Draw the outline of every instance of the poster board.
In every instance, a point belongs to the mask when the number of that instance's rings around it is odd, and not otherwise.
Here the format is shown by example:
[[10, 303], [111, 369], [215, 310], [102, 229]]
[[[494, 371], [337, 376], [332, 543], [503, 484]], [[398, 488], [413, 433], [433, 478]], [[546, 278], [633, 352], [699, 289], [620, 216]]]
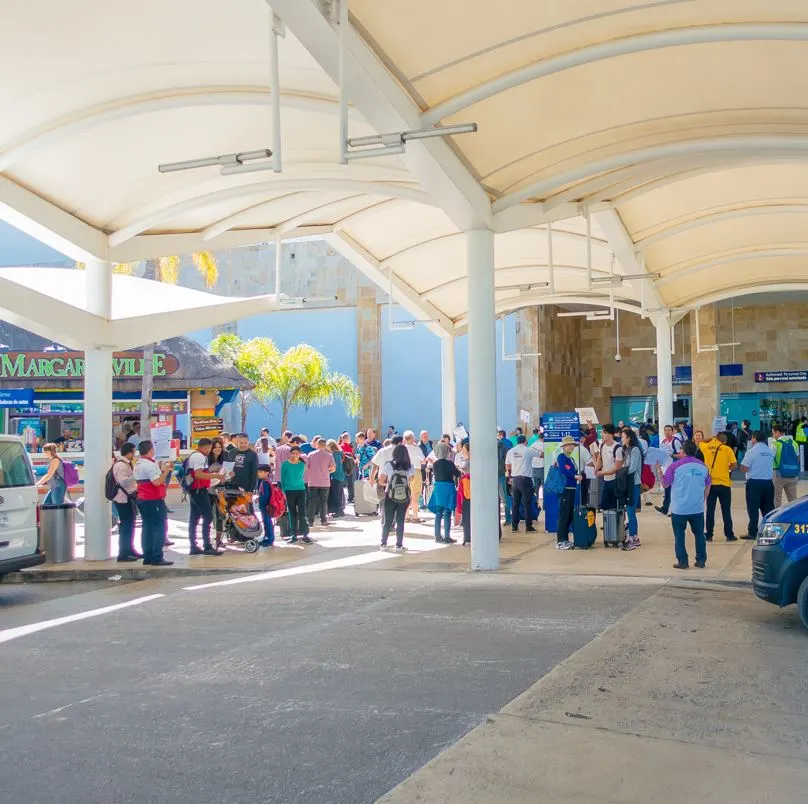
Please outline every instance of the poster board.
[[154, 445], [154, 454], [155, 460], [167, 460], [173, 457], [171, 446], [172, 434], [173, 433], [171, 425], [167, 423], [160, 423], [151, 427], [151, 439]]
[[591, 421], [594, 424], [600, 424], [596, 411], [593, 407], [582, 407], [575, 409], [579, 416], [580, 421], [584, 423]]

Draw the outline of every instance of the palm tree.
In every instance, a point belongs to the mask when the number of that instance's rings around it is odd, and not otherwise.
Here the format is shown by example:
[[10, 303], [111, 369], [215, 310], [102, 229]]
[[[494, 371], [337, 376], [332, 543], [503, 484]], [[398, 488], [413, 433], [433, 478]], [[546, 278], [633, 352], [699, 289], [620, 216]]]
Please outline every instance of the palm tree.
[[289, 412], [293, 407], [302, 406], [307, 408], [326, 406], [341, 400], [350, 416], [357, 416], [361, 409], [361, 398], [357, 385], [346, 375], [330, 371], [327, 358], [315, 348], [307, 344], [300, 344], [283, 353], [268, 377], [269, 390], [268, 401], [278, 400], [281, 404], [282, 432], [287, 429]]
[[[140, 410], [141, 438], [145, 440], [149, 438], [153, 390], [154, 344], [148, 344], [143, 348], [143, 374]], [[153, 260], [146, 260], [144, 278], [153, 280], [177, 286], [180, 277], [181, 259], [177, 254]], [[202, 275], [207, 289], [212, 289], [218, 280], [218, 267], [214, 256], [209, 252], [197, 252], [192, 254], [192, 260], [198, 272]], [[113, 265], [113, 273], [133, 276], [138, 263], [122, 263]], [[76, 268], [83, 269], [84, 263], [76, 263]]]

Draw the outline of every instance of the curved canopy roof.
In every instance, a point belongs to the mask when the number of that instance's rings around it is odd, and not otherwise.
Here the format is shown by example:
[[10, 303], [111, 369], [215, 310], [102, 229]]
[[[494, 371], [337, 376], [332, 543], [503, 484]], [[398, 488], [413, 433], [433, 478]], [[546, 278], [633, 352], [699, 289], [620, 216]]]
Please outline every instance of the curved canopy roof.
[[324, 235], [378, 283], [392, 285], [396, 300], [435, 329], [453, 333], [465, 325], [467, 285], [464, 228], [491, 227], [496, 234], [497, 309], [500, 313], [543, 301], [614, 303], [633, 309], [683, 308], [749, 292], [806, 288], [808, 180], [808, 4], [800, 0], [579, 0], [573, 3], [510, 0], [494, 5], [476, 0], [412, 0], [397, 4], [350, 0], [351, 30], [345, 38], [350, 137], [475, 121], [478, 133], [408, 143], [405, 153], [339, 164], [337, 0], [275, 0], [271, 7], [287, 27], [279, 46], [282, 173], [264, 169], [222, 175], [216, 166], [161, 174], [157, 164], [276, 147], [270, 87], [270, 7], [262, 0], [177, 0], [110, 7], [99, 0], [25, 2], [8, 0], [0, 8], [0, 71], [15, 78], [0, 85], [0, 216], [80, 260], [91, 256], [120, 261], [297, 236]]

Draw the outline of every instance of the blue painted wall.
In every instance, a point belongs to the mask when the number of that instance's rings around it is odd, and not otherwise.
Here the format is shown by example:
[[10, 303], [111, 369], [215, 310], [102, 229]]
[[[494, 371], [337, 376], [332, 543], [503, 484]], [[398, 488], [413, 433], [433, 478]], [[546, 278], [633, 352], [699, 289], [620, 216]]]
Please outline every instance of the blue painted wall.
[[58, 263], [68, 265], [73, 263], [66, 256], [43, 244], [4, 222], [0, 221], [0, 266], [29, 265]]

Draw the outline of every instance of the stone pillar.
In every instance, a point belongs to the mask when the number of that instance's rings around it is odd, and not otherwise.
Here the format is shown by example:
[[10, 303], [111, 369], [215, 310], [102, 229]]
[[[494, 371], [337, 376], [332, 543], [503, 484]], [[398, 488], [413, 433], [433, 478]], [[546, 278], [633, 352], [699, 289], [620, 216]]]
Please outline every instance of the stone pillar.
[[[533, 355], [541, 351], [539, 345], [540, 307], [535, 306], [520, 309], [516, 316], [516, 352], [523, 357], [516, 363], [517, 399], [517, 408], [515, 419], [519, 418], [519, 411], [524, 410], [529, 411], [531, 418], [529, 428], [537, 427], [540, 423], [541, 407], [540, 379], [542, 367], [542, 357]], [[502, 426], [508, 426], [507, 422]]]
[[718, 341], [719, 333], [717, 310], [712, 304], [701, 308], [699, 312], [699, 320], [700, 330], [698, 334], [702, 350], [711, 346], [708, 351], [699, 352], [697, 346], [696, 313], [691, 311], [691, 342], [692, 388], [691, 417], [694, 430], [702, 430], [707, 440], [712, 436], [712, 419], [720, 413], [720, 386]]
[[362, 403], [358, 429], [365, 430], [371, 427], [382, 433], [382, 391], [381, 338], [381, 309], [377, 301], [377, 288], [362, 281], [357, 289], [357, 356], [358, 382]]

